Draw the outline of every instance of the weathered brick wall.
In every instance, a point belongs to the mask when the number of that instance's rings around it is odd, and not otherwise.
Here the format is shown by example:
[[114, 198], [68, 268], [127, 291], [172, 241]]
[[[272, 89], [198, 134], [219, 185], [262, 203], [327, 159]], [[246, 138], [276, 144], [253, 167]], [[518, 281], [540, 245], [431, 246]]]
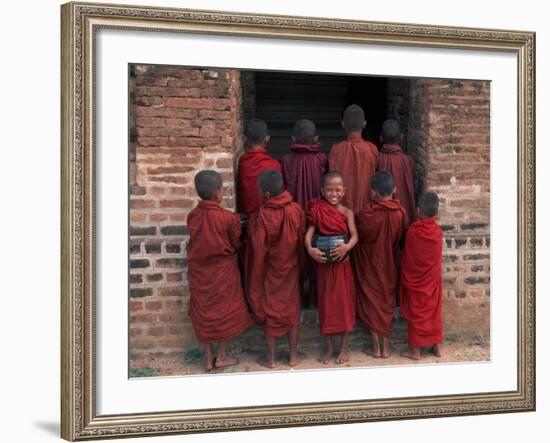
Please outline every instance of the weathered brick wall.
[[207, 70], [141, 65], [134, 65], [130, 85], [132, 116], [135, 126], [131, 135], [130, 167], [130, 348], [132, 354], [181, 352], [182, 346], [195, 340], [187, 312], [189, 293], [186, 278], [185, 244], [188, 237], [186, 217], [198, 200], [193, 187], [194, 174], [201, 169], [216, 169], [223, 175], [225, 193], [223, 206], [234, 209], [234, 175], [236, 154], [242, 152], [241, 99], [239, 72], [221, 69]]
[[441, 199], [439, 221], [443, 228], [445, 237], [443, 260], [444, 305], [443, 311], [445, 327], [448, 334], [472, 332], [487, 340], [489, 336], [490, 287], [490, 83], [485, 81], [432, 80], [411, 80], [410, 90], [409, 127], [409, 144], [416, 160], [416, 169], [421, 187], [437, 192]]

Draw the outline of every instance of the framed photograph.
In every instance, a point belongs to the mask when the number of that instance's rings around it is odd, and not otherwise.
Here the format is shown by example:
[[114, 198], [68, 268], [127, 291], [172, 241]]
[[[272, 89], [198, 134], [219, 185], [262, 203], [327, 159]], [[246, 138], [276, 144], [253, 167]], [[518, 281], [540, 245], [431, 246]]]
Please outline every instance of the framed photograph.
[[[62, 437], [68, 440], [188, 433], [528, 411], [535, 410], [535, 38], [533, 32], [481, 29], [98, 4], [75, 2], [61, 6], [62, 24]], [[343, 263], [315, 264], [314, 243], [303, 249], [305, 230], [325, 235], [315, 224], [312, 208], [297, 188], [306, 172], [296, 166], [304, 154], [319, 161], [314, 196], [339, 209], [341, 197], [357, 225], [358, 243]], [[376, 168], [392, 179], [388, 201], [396, 202], [404, 223], [389, 249], [379, 250], [364, 240], [372, 221], [362, 223], [363, 210], [351, 197], [370, 184]], [[281, 239], [262, 242], [255, 237], [265, 203], [286, 195], [304, 220], [293, 255]], [[436, 256], [436, 298], [416, 311], [407, 303], [407, 277], [423, 259], [424, 251]], [[210, 242], [204, 235], [215, 217], [232, 222], [236, 230], [223, 258], [207, 254]], [[284, 297], [276, 312], [292, 310], [290, 327], [278, 333], [267, 309], [257, 309], [255, 296], [258, 286], [270, 297]], [[332, 270], [347, 265], [350, 305], [328, 303], [327, 293], [344, 294], [346, 290], [328, 290], [325, 266]], [[439, 247], [411, 251], [411, 233], [428, 218], [439, 235]], [[432, 303], [438, 338], [415, 342], [426, 326], [414, 316]], [[365, 159], [334, 165], [358, 143], [375, 153], [371, 170]], [[336, 180], [327, 171], [339, 170], [344, 193], [332, 203], [327, 186]], [[248, 208], [246, 177], [250, 175], [260, 208]], [[383, 186], [374, 182], [364, 201], [384, 200]], [[257, 186], [260, 173], [248, 173], [263, 161], [274, 172]], [[203, 169], [219, 181], [214, 194], [197, 173]], [[328, 324], [340, 315], [347, 318], [345, 329], [331, 330]], [[282, 254], [287, 258], [270, 267], [258, 264]], [[389, 308], [380, 308], [379, 292], [389, 296]], [[439, 205], [431, 215], [428, 202], [436, 194]], [[397, 153], [407, 166], [391, 169]], [[381, 291], [373, 278], [394, 285]], [[248, 167], [243, 159], [252, 152], [256, 155]]]

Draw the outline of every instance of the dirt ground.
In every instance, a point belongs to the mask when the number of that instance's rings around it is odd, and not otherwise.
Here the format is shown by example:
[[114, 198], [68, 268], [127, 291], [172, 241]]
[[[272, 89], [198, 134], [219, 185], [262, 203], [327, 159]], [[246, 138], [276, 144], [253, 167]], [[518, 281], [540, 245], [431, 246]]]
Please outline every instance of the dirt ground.
[[[321, 339], [313, 341], [308, 339], [298, 350], [305, 359], [291, 370], [302, 370], [326, 368], [354, 367], [395, 366], [401, 365], [451, 363], [462, 362], [481, 362], [490, 360], [490, 347], [488, 343], [478, 337], [473, 336], [465, 337], [447, 337], [442, 346], [443, 355], [439, 358], [435, 357], [430, 349], [423, 349], [421, 361], [414, 361], [400, 356], [400, 352], [407, 348], [406, 341], [401, 333], [390, 341], [392, 350], [391, 357], [386, 359], [370, 357], [365, 351], [370, 347], [370, 340], [367, 335], [356, 334], [350, 342], [350, 359], [348, 363], [338, 366], [333, 359], [327, 366], [317, 361], [322, 351]], [[183, 350], [182, 354], [162, 356], [141, 356], [133, 357], [130, 362], [130, 377], [193, 375], [206, 374], [204, 367], [204, 354], [201, 348], [195, 346]], [[246, 341], [237, 342], [229, 346], [229, 353], [239, 359], [239, 364], [235, 366], [213, 370], [209, 374], [222, 373], [243, 373], [261, 371], [287, 371], [291, 369], [288, 363], [288, 349], [286, 340], [280, 339], [277, 343], [277, 367], [273, 369], [268, 369], [257, 363], [257, 359], [263, 355], [263, 346], [257, 340], [253, 346], [246, 346]]]

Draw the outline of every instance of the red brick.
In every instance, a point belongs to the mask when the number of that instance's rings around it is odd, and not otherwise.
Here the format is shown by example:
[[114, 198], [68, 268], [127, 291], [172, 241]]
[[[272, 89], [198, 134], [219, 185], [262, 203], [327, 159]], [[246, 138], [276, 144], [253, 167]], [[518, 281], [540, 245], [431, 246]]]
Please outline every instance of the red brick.
[[169, 108], [203, 109], [212, 110], [227, 110], [231, 109], [231, 101], [226, 99], [197, 98], [187, 98], [171, 97], [167, 97], [164, 102], [164, 105]]
[[183, 274], [180, 272], [176, 272], [178, 273], [167, 273], [166, 276], [167, 282], [173, 282], [182, 281], [183, 279]]
[[168, 215], [163, 213], [154, 213], [149, 215], [149, 219], [150, 221], [159, 222], [165, 221], [168, 219]]
[[178, 311], [180, 312], [164, 312], [159, 314], [159, 320], [163, 322], [180, 322], [184, 321], [187, 317], [187, 314], [182, 311]]
[[183, 287], [162, 287], [158, 289], [158, 290], [161, 296], [180, 297], [184, 297], [182, 296], [188, 295], [188, 289]]
[[195, 200], [191, 199], [180, 199], [176, 200], [161, 200], [160, 203], [160, 207], [163, 208], [190, 208], [194, 206], [195, 202]]
[[134, 312], [143, 310], [143, 302], [141, 301], [130, 301], [130, 306], [129, 304], [130, 310], [130, 311]]
[[162, 302], [160, 301], [150, 301], [146, 303], [145, 304], [145, 309], [148, 311], [160, 311], [162, 307]]
[[220, 158], [216, 160], [216, 166], [219, 168], [232, 168], [233, 166], [233, 159], [229, 158]]
[[157, 206], [157, 202], [154, 200], [135, 199], [131, 199], [130, 204], [130, 208], [133, 209], [145, 209], [154, 208]]

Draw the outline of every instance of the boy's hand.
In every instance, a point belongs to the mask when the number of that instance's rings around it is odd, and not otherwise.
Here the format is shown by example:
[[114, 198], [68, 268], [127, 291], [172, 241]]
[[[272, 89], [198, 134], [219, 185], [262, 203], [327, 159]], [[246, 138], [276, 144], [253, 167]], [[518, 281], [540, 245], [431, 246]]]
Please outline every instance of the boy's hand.
[[326, 258], [325, 254], [319, 249], [314, 247], [311, 247], [307, 249], [309, 254], [316, 262], [321, 263], [325, 263], [327, 259]]
[[338, 262], [341, 261], [349, 250], [350, 249], [347, 244], [341, 243], [343, 244], [338, 244], [338, 245], [331, 249], [331, 257], [333, 260]]

